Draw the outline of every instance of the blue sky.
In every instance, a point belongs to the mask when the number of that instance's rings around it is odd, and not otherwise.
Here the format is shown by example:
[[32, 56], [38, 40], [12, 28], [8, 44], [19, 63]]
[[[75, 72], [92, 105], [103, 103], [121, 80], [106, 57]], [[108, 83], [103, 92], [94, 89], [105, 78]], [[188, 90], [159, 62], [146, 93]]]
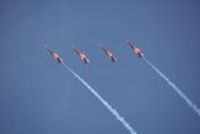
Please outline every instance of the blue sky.
[[[200, 134], [200, 119], [168, 85], [150, 68], [142, 60], [137, 58], [128, 47], [125, 41], [129, 39], [133, 40], [138, 43], [143, 50], [146, 57], [172, 80], [180, 89], [186, 93], [191, 100], [200, 106], [199, 75], [200, 62], [199, 58], [200, 28], [199, 30], [200, 18], [200, 3], [194, 0], [154, 1], [146, 1], [122, 0], [116, 1], [112, 0], [90, 1], [62, 0], [58, 1], [54, 0], [44, 0], [26, 1], [0, 0], [0, 57], [1, 61], [0, 72], [0, 133], [5, 134], [24, 134], [28, 133], [33, 134], [39, 133], [46, 134], [64, 133], [79, 134], [100, 134], [104, 133], [117, 134], [124, 134], [128, 132], [90, 92], [66, 70], [61, 66], [56, 64], [45, 50], [43, 46], [47, 43], [58, 52], [66, 59], [66, 63], [71, 67], [99, 92], [136, 130], [140, 134]], [[79, 48], [88, 54], [91, 59], [92, 64], [88, 66], [82, 65], [72, 51], [73, 45]], [[98, 46], [104, 42], [119, 58], [119, 62], [115, 63], [111, 63]]]

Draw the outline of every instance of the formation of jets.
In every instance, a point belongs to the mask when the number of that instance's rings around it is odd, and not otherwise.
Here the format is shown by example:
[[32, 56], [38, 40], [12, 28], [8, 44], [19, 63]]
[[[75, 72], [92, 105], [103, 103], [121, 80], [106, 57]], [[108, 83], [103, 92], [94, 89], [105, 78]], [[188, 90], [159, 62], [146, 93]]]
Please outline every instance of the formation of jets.
[[[86, 53], [82, 52], [80, 49], [74, 48], [73, 49], [75, 53], [83, 64], [89, 64], [90, 62], [90, 60]], [[144, 57], [144, 53], [142, 51], [136, 44], [131, 41], [127, 40], [128, 45], [129, 45], [135, 54], [140, 58]], [[115, 54], [104, 45], [102, 45], [101, 48], [106, 55], [111, 61], [112, 62], [117, 62], [118, 60], [118, 59]], [[46, 49], [51, 55], [55, 61], [60, 64], [60, 63], [64, 63], [64, 59], [57, 53], [51, 49], [46, 45], [45, 47]]]

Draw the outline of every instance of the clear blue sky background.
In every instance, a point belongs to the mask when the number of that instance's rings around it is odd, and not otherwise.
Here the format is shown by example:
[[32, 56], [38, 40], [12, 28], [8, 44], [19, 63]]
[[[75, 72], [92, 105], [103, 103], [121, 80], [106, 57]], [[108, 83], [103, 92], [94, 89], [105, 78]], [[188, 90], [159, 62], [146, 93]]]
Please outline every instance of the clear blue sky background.
[[[43, 46], [46, 42], [66, 59], [66, 63], [78, 73], [98, 91], [111, 105], [117, 109], [136, 130], [140, 134], [200, 134], [200, 119], [168, 85], [150, 68], [140, 59], [135, 56], [126, 44], [125, 39], [131, 39], [138, 43], [145, 53], [146, 57], [161, 70], [184, 91], [193, 102], [200, 106], [200, 62], [199, 57], [200, 45], [200, 2], [193, 0], [148, 1], [124, 0], [103, 0], [99, 1], [89, 0], [84, 1], [78, 0], [21, 0], [17, 1], [13, 0], [0, 0], [0, 7], [0, 116], [0, 134], [7, 134], [113, 134], [128, 134], [128, 132], [102, 105], [99, 101], [66, 70], [61, 66], [54, 62], [44, 48]], [[72, 51], [72, 44], [78, 47], [89, 54], [92, 63], [88, 66], [82, 65]], [[119, 56], [119, 62], [115, 63], [111, 63], [98, 46], [102, 43], [107, 43], [109, 48]]]

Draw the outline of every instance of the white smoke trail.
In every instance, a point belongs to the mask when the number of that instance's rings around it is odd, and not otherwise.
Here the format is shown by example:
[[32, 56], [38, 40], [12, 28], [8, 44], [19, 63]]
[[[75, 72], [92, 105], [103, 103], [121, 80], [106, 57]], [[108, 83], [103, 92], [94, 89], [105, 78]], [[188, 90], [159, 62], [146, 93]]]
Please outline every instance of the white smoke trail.
[[136, 132], [130, 125], [116, 110], [105, 100], [104, 101], [104, 97], [103, 99], [98, 92], [94, 89], [84, 80], [75, 72], [73, 70], [63, 63], [63, 66], [75, 76], [89, 91], [104, 105], [116, 118], [117, 120], [121, 122], [126, 129], [131, 133], [129, 134], [137, 134]]
[[197, 114], [200, 118], [200, 109], [187, 97], [185, 93], [180, 90], [171, 80], [170, 82], [170, 79], [166, 76], [156, 67], [149, 61], [147, 59], [143, 58], [146, 63], [154, 70], [160, 75], [158, 76], [161, 76], [168, 84], [169, 85], [173, 88], [180, 97], [185, 101], [188, 106], [192, 108], [195, 113], [197, 113]]

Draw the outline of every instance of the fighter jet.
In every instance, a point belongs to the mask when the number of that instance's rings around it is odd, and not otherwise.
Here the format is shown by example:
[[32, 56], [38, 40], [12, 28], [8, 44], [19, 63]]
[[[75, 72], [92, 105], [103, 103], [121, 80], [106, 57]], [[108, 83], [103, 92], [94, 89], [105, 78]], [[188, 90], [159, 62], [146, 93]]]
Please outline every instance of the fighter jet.
[[116, 62], [118, 60], [116, 56], [107, 48], [105, 46], [101, 46], [102, 49], [105, 53], [110, 59], [112, 62]]
[[144, 54], [140, 48], [136, 46], [136, 44], [128, 40], [127, 41], [127, 42], [129, 45], [133, 50], [136, 55], [140, 58], [144, 57]]
[[79, 50], [80, 49], [73, 48], [73, 49], [75, 53], [81, 61], [85, 64], [89, 64], [90, 62], [90, 60], [87, 55]]
[[58, 54], [51, 49], [46, 45], [45, 46], [46, 50], [51, 54], [54, 60], [56, 60], [60, 65], [60, 63], [64, 63], [64, 61], [59, 54]]

